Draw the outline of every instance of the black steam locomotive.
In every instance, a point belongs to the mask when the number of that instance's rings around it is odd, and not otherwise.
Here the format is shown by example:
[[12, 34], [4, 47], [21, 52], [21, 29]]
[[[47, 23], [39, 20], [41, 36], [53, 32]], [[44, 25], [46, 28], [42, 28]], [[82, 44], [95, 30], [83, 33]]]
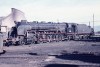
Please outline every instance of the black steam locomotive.
[[39, 43], [43, 43], [56, 41], [56, 42], [60, 41], [71, 40], [75, 40], [86, 39], [90, 37], [92, 35], [93, 35], [94, 32], [92, 28], [91, 27], [84, 24], [70, 23], [63, 22], [63, 23], [46, 22], [40, 22], [36, 21], [32, 22], [20, 21], [22, 22], [16, 22], [16, 26], [14, 27], [12, 27], [11, 31], [9, 31], [7, 43], [6, 41], [6, 44], [10, 43], [11, 44], [20, 45], [24, 44]]

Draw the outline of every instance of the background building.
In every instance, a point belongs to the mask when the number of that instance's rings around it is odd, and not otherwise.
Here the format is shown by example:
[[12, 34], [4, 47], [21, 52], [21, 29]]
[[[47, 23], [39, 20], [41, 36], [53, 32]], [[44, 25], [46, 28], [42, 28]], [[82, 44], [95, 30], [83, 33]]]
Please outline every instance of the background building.
[[[7, 26], [7, 30], [8, 32], [14, 25], [15, 27], [15, 21], [17, 21], [17, 22], [22, 20], [26, 20], [25, 16], [23, 12], [17, 9], [13, 8], [12, 7], [11, 12], [8, 16], [4, 17], [0, 17], [0, 25], [3, 26]], [[1, 32], [5, 32], [6, 30], [4, 27], [3, 29], [2, 27]]]

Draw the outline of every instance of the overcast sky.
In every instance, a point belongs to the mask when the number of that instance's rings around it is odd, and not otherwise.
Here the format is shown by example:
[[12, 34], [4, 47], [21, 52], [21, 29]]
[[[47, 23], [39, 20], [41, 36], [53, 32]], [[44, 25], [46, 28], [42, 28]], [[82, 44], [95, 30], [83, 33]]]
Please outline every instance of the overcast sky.
[[95, 25], [100, 25], [100, 0], [0, 0], [0, 16], [6, 16], [10, 13], [11, 9], [12, 8], [16, 8], [24, 12], [26, 17], [28, 21], [53, 21], [58, 22], [56, 21], [63, 22], [71, 22], [80, 23], [89, 24], [89, 20], [91, 22], [91, 26], [92, 26], [93, 14], [94, 13], [96, 23], [95, 21]]

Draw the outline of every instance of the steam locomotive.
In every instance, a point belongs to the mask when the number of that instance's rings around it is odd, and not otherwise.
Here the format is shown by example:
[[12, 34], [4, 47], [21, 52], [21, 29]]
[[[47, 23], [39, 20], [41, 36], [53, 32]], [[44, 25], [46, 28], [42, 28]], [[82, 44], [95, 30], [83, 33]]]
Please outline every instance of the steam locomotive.
[[20, 22], [16, 22], [16, 26], [14, 28], [13, 26], [10, 32], [9, 30], [8, 37], [8, 38], [6, 42], [5, 41], [5, 45], [12, 45], [10, 44], [19, 45], [26, 44], [39, 43], [54, 42], [54, 41], [58, 42], [58, 41], [73, 40], [88, 39], [89, 37], [89, 36], [93, 35], [94, 31], [93, 30], [91, 27], [92, 26], [88, 26], [84, 24], [70, 23], [63, 22], [63, 23], [46, 22], [42, 21], [43, 22], [34, 21], [32, 22], [22, 21]]

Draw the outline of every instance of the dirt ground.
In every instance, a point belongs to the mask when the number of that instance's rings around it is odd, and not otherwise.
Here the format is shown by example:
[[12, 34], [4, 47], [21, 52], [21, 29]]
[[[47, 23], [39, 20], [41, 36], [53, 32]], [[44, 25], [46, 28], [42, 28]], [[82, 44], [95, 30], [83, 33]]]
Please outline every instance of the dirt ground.
[[0, 57], [0, 67], [58, 67], [59, 64], [59, 67], [69, 66], [72, 67], [72, 65], [77, 67], [99, 67], [100, 65], [100, 42], [92, 42], [76, 41], [64, 41], [62, 42], [56, 42], [48, 43], [34, 44], [26, 45], [14, 46], [4, 47], [2, 48], [7, 51], [6, 52], [5, 54], [1, 54]]

